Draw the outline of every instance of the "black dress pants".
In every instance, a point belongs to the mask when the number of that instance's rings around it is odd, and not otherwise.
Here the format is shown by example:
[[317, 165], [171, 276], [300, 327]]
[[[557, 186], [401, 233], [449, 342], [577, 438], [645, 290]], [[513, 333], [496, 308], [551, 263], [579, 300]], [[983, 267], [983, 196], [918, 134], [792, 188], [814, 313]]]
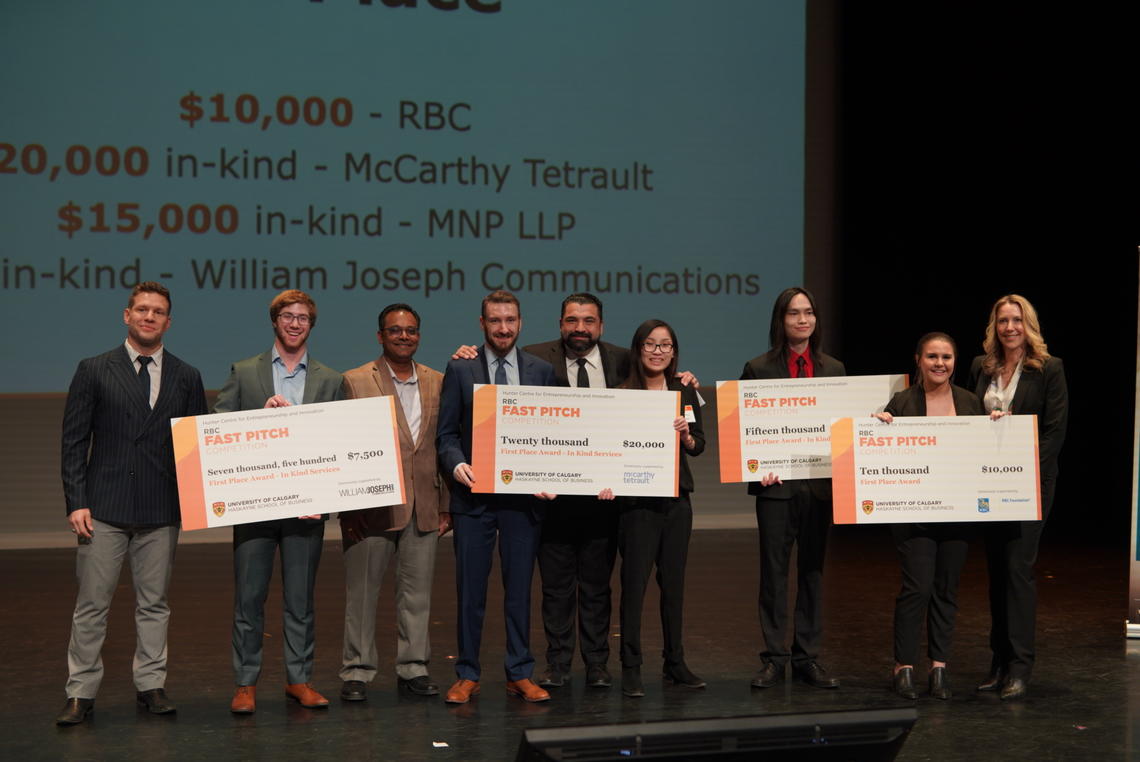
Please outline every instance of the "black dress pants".
[[656, 565], [656, 577], [660, 592], [660, 613], [664, 640], [663, 657], [666, 666], [684, 662], [682, 638], [684, 581], [688, 547], [692, 526], [692, 510], [688, 495], [683, 493], [679, 498], [627, 498], [622, 500], [619, 530], [619, 539], [622, 555], [621, 579], [622, 583], [620, 614], [621, 630], [621, 662], [623, 667], [638, 667], [644, 662], [641, 641], [641, 620], [645, 595], [652, 568]]
[[957, 594], [961, 572], [968, 553], [968, 543], [964, 528], [956, 524], [939, 525], [925, 524], [895, 524], [890, 527], [902, 564], [902, 583], [894, 611], [894, 657], [897, 664], [915, 666], [918, 660], [919, 634], [924, 616], [927, 624], [928, 656], [933, 661], [949, 662], [957, 608]]
[[546, 663], [568, 674], [574, 657], [576, 624], [584, 664], [604, 664], [608, 661], [611, 617], [611, 577], [617, 550], [619, 507], [612, 501], [602, 501], [586, 496], [563, 496], [549, 507], [543, 522], [538, 561], [542, 583], [542, 620], [547, 639]]
[[1035, 660], [1035, 630], [1037, 595], [1034, 567], [1036, 563], [1040, 539], [1053, 502], [1056, 480], [1055, 474], [1041, 477], [1042, 521], [1005, 522], [988, 525], [985, 536], [991, 617], [990, 647], [993, 653], [992, 669], [1004, 668], [1010, 676], [1029, 681]]
[[[823, 568], [832, 510], [830, 503], [816, 499], [807, 480], [788, 482], [793, 494], [788, 500], [757, 496], [756, 508], [761, 559], [759, 610], [765, 645], [760, 657], [782, 668], [791, 658], [794, 666], [804, 665], [818, 658], [822, 637]], [[788, 581], [793, 543], [797, 546], [797, 586], [791, 647], [789, 652]]]

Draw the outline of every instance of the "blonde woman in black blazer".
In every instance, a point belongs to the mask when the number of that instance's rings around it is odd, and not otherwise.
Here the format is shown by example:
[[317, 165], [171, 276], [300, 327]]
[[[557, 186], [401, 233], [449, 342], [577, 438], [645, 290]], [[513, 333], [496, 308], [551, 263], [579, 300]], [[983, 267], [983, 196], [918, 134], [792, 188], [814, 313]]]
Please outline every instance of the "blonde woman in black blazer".
[[990, 412], [1037, 415], [1042, 517], [1041, 521], [1005, 522], [989, 526], [985, 538], [989, 579], [989, 594], [992, 621], [990, 643], [993, 655], [989, 677], [978, 686], [979, 691], [998, 691], [1003, 701], [1025, 697], [1035, 658], [1036, 588], [1034, 570], [1041, 533], [1052, 506], [1058, 472], [1058, 456], [1064, 440], [1068, 415], [1067, 389], [1062, 360], [1050, 355], [1040, 330], [1037, 314], [1030, 302], [1020, 295], [1012, 294], [999, 298], [992, 308], [983, 345], [985, 354], [974, 359], [968, 384]]
[[[913, 670], [918, 659], [919, 633], [924, 615], [927, 623], [928, 655], [932, 663], [928, 678], [930, 696], [947, 701], [951, 696], [947, 671], [957, 609], [957, 590], [962, 569], [968, 553], [968, 528], [960, 523], [892, 524], [891, 529], [902, 564], [902, 587], [896, 599], [894, 618], [894, 669], [892, 682], [894, 691], [904, 698], [917, 699]], [[928, 333], [919, 340], [915, 353], [916, 383], [895, 395], [878, 418], [889, 423], [894, 417], [938, 415], [983, 415], [984, 411], [978, 398], [967, 390], [952, 384], [957, 350], [954, 340], [945, 333]]]

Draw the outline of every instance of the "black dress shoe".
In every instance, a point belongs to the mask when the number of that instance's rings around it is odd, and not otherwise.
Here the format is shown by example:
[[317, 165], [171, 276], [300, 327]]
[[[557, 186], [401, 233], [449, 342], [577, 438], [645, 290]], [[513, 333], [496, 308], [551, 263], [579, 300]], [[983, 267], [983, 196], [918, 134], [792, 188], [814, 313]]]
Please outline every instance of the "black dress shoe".
[[612, 684], [612, 678], [605, 664], [590, 664], [587, 669], [587, 686], [597, 688], [609, 688]]
[[340, 692], [341, 699], [347, 701], [363, 701], [367, 700], [367, 686], [364, 681], [356, 680], [348, 680], [343, 682]]
[[149, 712], [153, 714], [171, 714], [176, 712], [176, 707], [168, 698], [162, 688], [145, 691], [137, 692], [136, 699], [139, 706], [144, 708]]
[[1000, 691], [1006, 677], [1006, 673], [1005, 668], [992, 668], [990, 673], [984, 681], [978, 684], [976, 690], [980, 692], [996, 692]]
[[566, 673], [553, 665], [548, 665], [537, 682], [539, 686], [546, 687], [563, 687], [566, 681]]
[[707, 687], [704, 680], [692, 673], [684, 662], [680, 662], [675, 664], [665, 664], [663, 671], [663, 677], [667, 683], [681, 686], [692, 689], [699, 689]]
[[952, 695], [945, 667], [934, 667], [929, 674], [929, 692], [932, 697], [941, 700], [949, 700]]
[[1009, 677], [1001, 688], [1000, 695], [1000, 699], [1004, 701], [1009, 700], [1017, 700], [1026, 697], [1028, 691], [1028, 687], [1026, 681], [1020, 678], [1014, 677]]
[[640, 667], [623, 667], [622, 672], [622, 694], [628, 697], [643, 697], [645, 694], [640, 672]]
[[913, 700], [917, 700], [917, 692], [914, 684], [912, 667], [907, 666], [900, 669], [894, 673], [892, 680], [892, 688], [895, 693], [905, 699]]
[[786, 670], [785, 666], [776, 664], [770, 661], [766, 661], [755, 677], [751, 681], [751, 687], [761, 689], [772, 687], [784, 679]]
[[94, 699], [72, 698], [68, 698], [64, 708], [59, 714], [55, 721], [57, 725], [64, 726], [76, 725], [82, 723], [93, 711]]
[[398, 683], [399, 687], [408, 692], [414, 695], [421, 696], [434, 696], [440, 694], [440, 688], [426, 674], [409, 679], [398, 678]]
[[836, 678], [829, 677], [826, 673], [826, 670], [815, 661], [812, 661], [802, 666], [795, 666], [794, 671], [797, 676], [807, 684], [817, 688], [831, 689], [838, 688], [841, 682]]

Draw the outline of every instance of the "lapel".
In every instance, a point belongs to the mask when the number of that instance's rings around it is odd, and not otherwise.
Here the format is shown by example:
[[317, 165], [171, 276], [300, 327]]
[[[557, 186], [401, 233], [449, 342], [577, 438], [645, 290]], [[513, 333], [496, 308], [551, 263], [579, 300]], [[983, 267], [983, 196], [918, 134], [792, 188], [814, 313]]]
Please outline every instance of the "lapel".
[[542, 358], [548, 360], [554, 368], [554, 374], [559, 385], [570, 387], [565, 350], [561, 341], [555, 342], [549, 354], [549, 358]]
[[480, 384], [486, 384], [490, 383], [489, 361], [487, 356], [485, 344], [477, 350], [477, 361], [473, 374], [475, 377], [473, 383]]
[[1027, 368], [1023, 365], [1017, 389], [1011, 404], [1011, 412], [1016, 414], [1020, 412], [1025, 405], [1025, 401], [1030, 392], [1032, 387], [1036, 384], [1040, 376], [1032, 370]]
[[174, 392], [175, 380], [177, 372], [177, 366], [179, 361], [164, 349], [163, 354], [163, 366], [161, 370], [161, 379], [158, 396], [151, 414], [157, 413], [169, 404], [171, 396]]
[[261, 387], [261, 398], [263, 403], [275, 394], [272, 367], [272, 351], [267, 351], [258, 357], [256, 368], [256, 373], [257, 379]]
[[416, 443], [417, 451], [425, 439], [429, 424], [430, 411], [439, 407], [437, 398], [439, 390], [438, 385], [427, 381], [425, 371], [426, 367], [416, 363], [418, 382], [419, 397], [421, 409], [421, 423], [418, 441]]
[[144, 399], [140, 389], [137, 373], [125, 347], [120, 346], [119, 351], [112, 355], [110, 365], [111, 372], [115, 379], [123, 388], [125, 399], [143, 415], [144, 420], [152, 411], [149, 406], [149, 401]]
[[320, 390], [321, 382], [321, 378], [324, 374], [324, 368], [309, 356], [307, 362], [305, 383], [302, 402], [304, 404], [311, 404], [317, 401], [317, 397]]
[[[394, 398], [394, 405], [397, 411], [397, 421], [401, 439], [413, 443], [414, 449], [418, 449], [419, 441], [413, 442], [408, 422], [403, 412], [403, 408], [398, 396], [389, 368], [381, 356], [374, 364], [372, 376], [381, 396], [389, 396]], [[426, 422], [423, 415], [423, 411], [426, 407], [423, 400], [423, 386], [421, 381], [419, 385], [421, 412], [420, 440], [426, 428]]]

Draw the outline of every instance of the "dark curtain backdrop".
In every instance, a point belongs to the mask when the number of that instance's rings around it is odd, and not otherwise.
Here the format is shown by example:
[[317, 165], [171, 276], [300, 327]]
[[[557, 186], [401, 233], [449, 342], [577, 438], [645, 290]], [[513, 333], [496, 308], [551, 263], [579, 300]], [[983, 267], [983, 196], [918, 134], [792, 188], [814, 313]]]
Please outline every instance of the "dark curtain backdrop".
[[961, 382], [980, 344], [989, 308], [998, 296], [1013, 291], [1027, 296], [1038, 309], [1050, 351], [1065, 360], [1071, 400], [1070, 429], [1062, 456], [1058, 496], [1047, 534], [1070, 532], [1112, 546], [1127, 547], [1130, 524], [1140, 202], [1135, 102], [1137, 98], [1136, 11], [1124, 4], [1061, 4], [854, 2], [837, 5], [838, 172], [838, 285], [841, 355], [852, 373], [883, 372], [885, 368], [910, 367], [916, 338], [930, 330], [945, 330], [959, 342]]

